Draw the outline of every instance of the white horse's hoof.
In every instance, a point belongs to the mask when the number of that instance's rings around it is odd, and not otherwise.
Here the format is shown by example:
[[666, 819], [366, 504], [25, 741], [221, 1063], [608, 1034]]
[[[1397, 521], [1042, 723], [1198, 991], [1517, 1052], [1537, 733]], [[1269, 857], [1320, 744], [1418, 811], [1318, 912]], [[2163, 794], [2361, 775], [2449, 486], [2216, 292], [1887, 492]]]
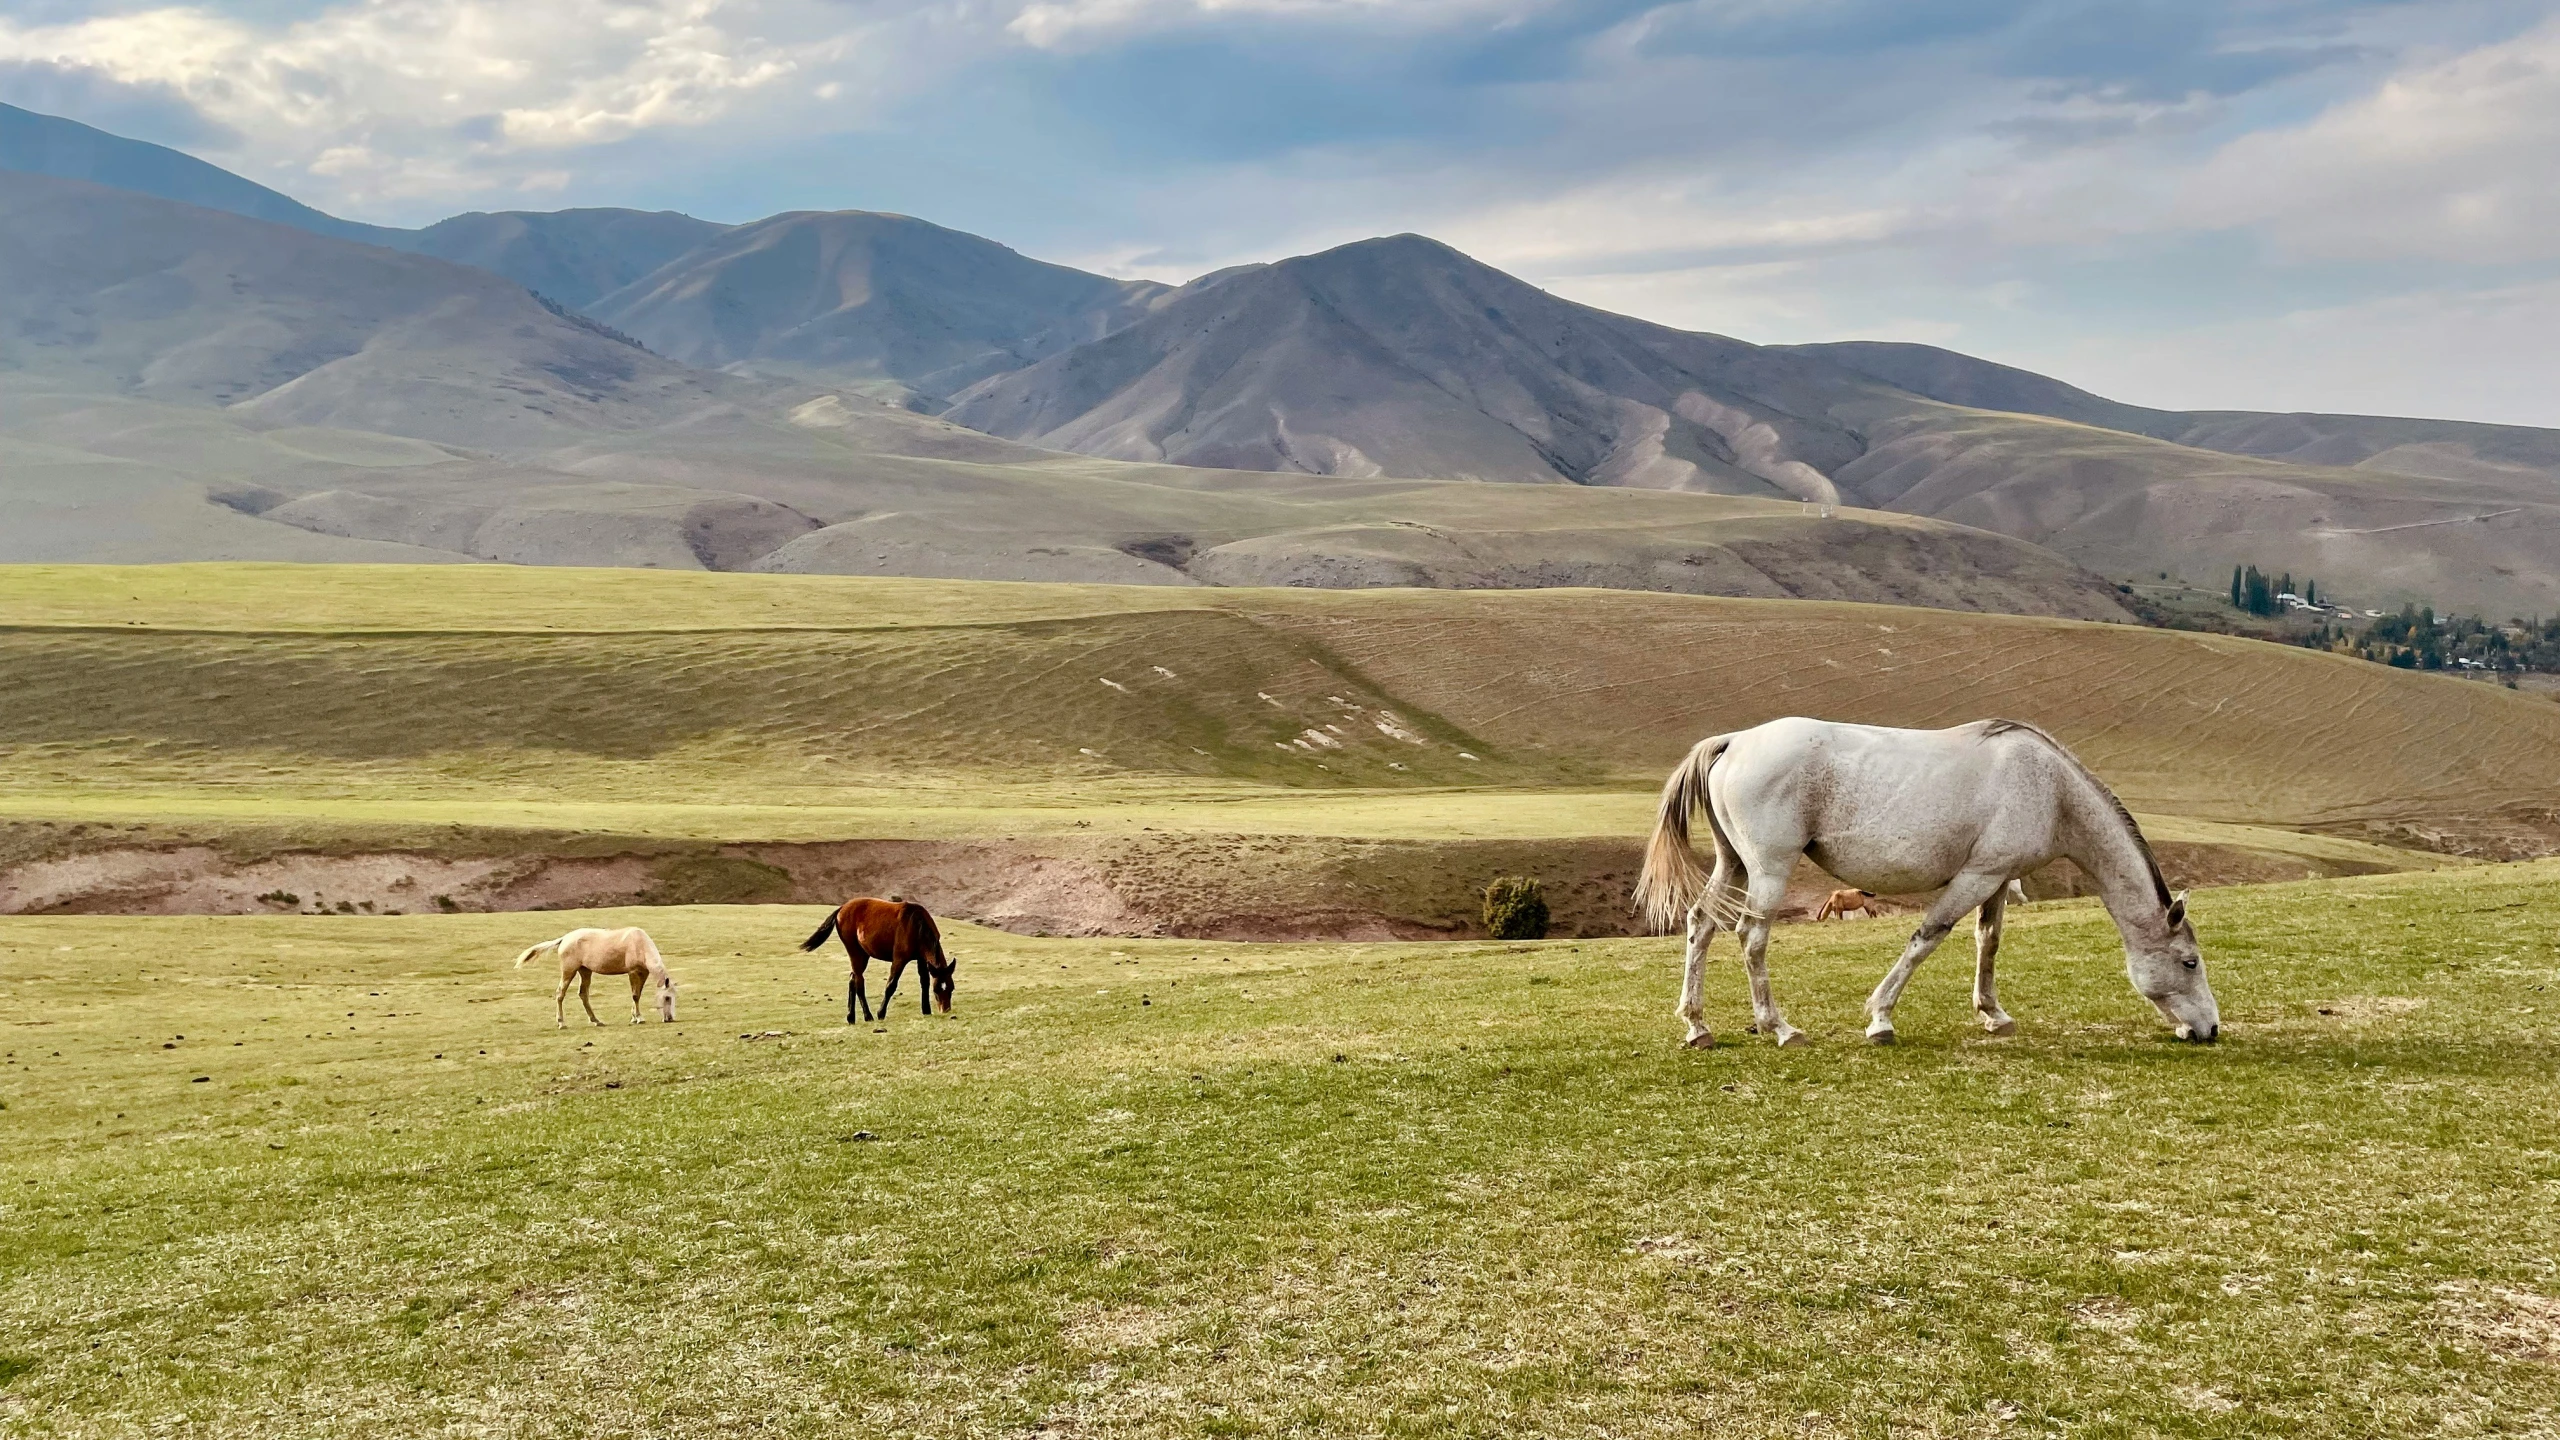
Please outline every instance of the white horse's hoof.
[[1715, 1043], [1713, 1033], [1705, 1031], [1701, 1031], [1688, 1037], [1683, 1043], [1685, 1048], [1700, 1049], [1712, 1049]]
[[1776, 1032], [1776, 1044], [1781, 1048], [1808, 1046], [1812, 1043], [1809, 1036], [1791, 1026], [1780, 1026]]
[[1877, 1029], [1869, 1029], [1866, 1037], [1871, 1044], [1882, 1045], [1893, 1045], [1896, 1040], [1896, 1033], [1891, 1027]]
[[2013, 1018], [2004, 1016], [1997, 1019], [1985, 1018], [1983, 1022], [1987, 1034], [1994, 1037], [2009, 1037], [2016, 1033], [2017, 1025]]

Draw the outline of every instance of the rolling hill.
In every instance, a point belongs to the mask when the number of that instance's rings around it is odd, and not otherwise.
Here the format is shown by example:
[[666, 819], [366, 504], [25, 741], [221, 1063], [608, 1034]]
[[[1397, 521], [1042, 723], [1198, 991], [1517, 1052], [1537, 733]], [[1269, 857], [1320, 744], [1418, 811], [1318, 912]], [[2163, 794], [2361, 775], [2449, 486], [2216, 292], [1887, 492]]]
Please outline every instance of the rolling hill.
[[[1562, 301], [1422, 237], [1400, 236], [1204, 277], [1178, 290], [1084, 274], [917, 220], [862, 212], [799, 213], [740, 227], [619, 209], [459, 216], [419, 232], [352, 226], [188, 157], [24, 111], [0, 113], [0, 160], [464, 262], [608, 322], [578, 338], [574, 315], [517, 325], [520, 303], [457, 281], [444, 309], [417, 308], [419, 272], [280, 244], [316, 267], [311, 285], [278, 265], [252, 266], [255, 284], [326, 289], [329, 275], [377, 277], [411, 298], [310, 326], [281, 318], [304, 301], [170, 287], [171, 254], [126, 288], [20, 301], [13, 406], [33, 387], [227, 409], [247, 430], [209, 445], [238, 459], [267, 450], [261, 426], [356, 430], [244, 470], [84, 430], [56, 400], [9, 482], [46, 517], [17, 542], [21, 555], [403, 554], [664, 564], [778, 565], [1025, 578], [1521, 585], [1567, 581], [2093, 612], [2081, 601], [1964, 589], [1973, 575], [2069, 571], [1946, 529], [1885, 526], [1864, 514], [1766, 564], [1707, 534], [1742, 511], [1489, 499], [1383, 512], [1426, 489], [1332, 490], [1316, 514], [1304, 479], [1259, 486], [1232, 473], [1542, 483], [1544, 490], [1661, 489], [1882, 509], [2001, 533], [2114, 577], [2173, 574], [2212, 585], [2238, 563], [2317, 576], [2327, 594], [2370, 607], [2415, 600], [2499, 616], [2560, 611], [2560, 432], [2385, 417], [2153, 411], [1932, 347], [1867, 343], [1774, 347], [1670, 329]], [[982, 445], [864, 415], [858, 394], [927, 411], [1027, 445]], [[209, 486], [300, 534], [214, 518], [186, 550], [186, 485]], [[60, 487], [73, 473], [156, 489], [128, 527]], [[429, 465], [361, 465], [332, 474], [305, 452], [375, 456], [383, 435], [432, 441], [451, 452]], [[914, 460], [1001, 467], [946, 487]], [[209, 276], [240, 233], [216, 224], [196, 265]], [[109, 215], [92, 201], [86, 217], [55, 217], [57, 247]], [[141, 428], [166, 440], [200, 422], [161, 414]], [[1060, 449], [1154, 468], [1075, 468]], [[1898, 557], [1891, 576], [1857, 572], [1878, 545]], [[659, 353], [597, 347], [618, 327]], [[163, 214], [142, 227], [165, 241], [187, 228]], [[136, 476], [137, 447], [172, 485]], [[1919, 537], [1964, 554], [1915, 558]]]
[[719, 401], [722, 380], [671, 363], [542, 306], [529, 293], [486, 272], [77, 181], [0, 171], [0, 363], [16, 382], [185, 405], [216, 405], [256, 425], [332, 425], [484, 447], [675, 420]]
[[584, 311], [600, 298], [717, 239], [732, 228], [673, 212], [645, 212], [608, 207], [548, 212], [476, 212], [454, 216], [390, 242], [394, 247], [469, 265], [501, 275], [563, 306]]
[[1071, 586], [505, 568], [179, 566], [0, 569], [0, 662], [18, 682], [0, 701], [0, 909], [252, 908], [271, 891], [414, 910], [436, 894], [475, 909], [632, 900], [813, 898], [862, 886], [933, 894], [938, 909], [1034, 930], [1251, 936], [1463, 932], [1489, 874], [1545, 876], [1567, 933], [1623, 933], [1636, 848], [1660, 774], [1699, 736], [1794, 712], [1925, 727], [2004, 713], [2051, 727], [2137, 806], [2181, 884], [2362, 871], [2435, 863], [2400, 846], [2508, 856], [2560, 846], [2560, 707], [2490, 686], [2223, 637], [1919, 609], [1575, 591], [1493, 594]]
[[293, 227], [337, 239], [382, 244], [403, 232], [340, 219], [180, 151], [108, 133], [73, 121], [0, 103], [0, 170], [91, 183]]
[[1856, 376], [1713, 336], [1674, 331], [1564, 302], [1421, 236], [1398, 236], [1210, 277], [1163, 300], [1149, 316], [1109, 336], [965, 391], [945, 414], [963, 424], [1039, 444], [1116, 458], [1337, 475], [1421, 474], [1483, 480], [1578, 483], [1757, 495], [1827, 502], [1835, 498], [1825, 474], [1861, 452], [1857, 437], [1822, 413], [1821, 396], [1862, 384]]
[[841, 392], [688, 368], [484, 271], [79, 182], [0, 171], [0, 491], [9, 507], [0, 556], [10, 559], [435, 559], [1195, 584], [1621, 584], [1695, 592], [1842, 597], [2115, 618], [2124, 614], [2104, 581], [2032, 546], [1956, 527], [1875, 514], [1803, 515], [1793, 506], [1677, 496], [1501, 495], [1457, 482], [1355, 482], [1111, 464], [1034, 449]]
[[714, 368], [741, 364], [862, 384], [930, 409], [970, 383], [1121, 328], [1168, 287], [1146, 282], [1119, 281], [1029, 259], [999, 244], [902, 216], [864, 212], [790, 213], [732, 230], [591, 304], [593, 315], [685, 363]]
[[1772, 347], [1659, 327], [1561, 300], [1430, 241], [1408, 235], [1213, 275], [1173, 293], [1127, 329], [972, 387], [945, 414], [961, 423], [1034, 443], [1112, 457], [1344, 475], [1405, 473], [1798, 496], [1930, 516], [2032, 540], [2111, 576], [2173, 574], [2213, 583], [2240, 563], [2319, 576], [2327, 590], [2375, 606], [2413, 599], [2501, 616], [2560, 611], [2560, 431], [2385, 418], [2155, 411], [2119, 404], [2044, 377], [1928, 347], [1861, 343]]

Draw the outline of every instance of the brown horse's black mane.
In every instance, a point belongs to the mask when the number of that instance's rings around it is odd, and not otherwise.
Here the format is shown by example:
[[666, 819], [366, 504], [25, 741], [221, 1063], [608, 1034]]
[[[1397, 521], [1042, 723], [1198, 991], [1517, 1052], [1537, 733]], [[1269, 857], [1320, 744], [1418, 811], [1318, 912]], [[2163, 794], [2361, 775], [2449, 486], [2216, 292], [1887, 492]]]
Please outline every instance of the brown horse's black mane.
[[2175, 902], [2156, 856], [2134, 817], [2112, 790], [2063, 744], [2037, 726], [2009, 719], [1994, 719], [1981, 723], [1984, 739], [2016, 730], [2031, 735], [2053, 751], [2105, 798], [2133, 840], [2145, 864], [2157, 897], [2165, 910]]

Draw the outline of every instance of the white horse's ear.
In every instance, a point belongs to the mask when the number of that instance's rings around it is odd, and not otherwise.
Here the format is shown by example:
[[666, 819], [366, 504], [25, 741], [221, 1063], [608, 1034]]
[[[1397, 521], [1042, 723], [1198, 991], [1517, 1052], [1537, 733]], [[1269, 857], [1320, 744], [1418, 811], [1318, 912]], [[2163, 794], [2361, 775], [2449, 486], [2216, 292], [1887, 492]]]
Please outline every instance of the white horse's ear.
[[2166, 916], [2167, 923], [2173, 927], [2183, 923], [2185, 916], [2185, 909], [2188, 892], [2181, 891], [2176, 893], [2167, 909]]

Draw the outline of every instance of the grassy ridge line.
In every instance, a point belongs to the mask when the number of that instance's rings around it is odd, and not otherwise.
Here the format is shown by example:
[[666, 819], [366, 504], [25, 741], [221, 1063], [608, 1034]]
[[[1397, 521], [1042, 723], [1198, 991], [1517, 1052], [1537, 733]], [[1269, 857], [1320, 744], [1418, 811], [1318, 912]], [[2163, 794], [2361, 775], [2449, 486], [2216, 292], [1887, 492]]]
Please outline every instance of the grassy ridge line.
[[[185, 629], [428, 632], [480, 629], [494, 633], [873, 628], [1058, 619], [1145, 609], [1201, 609], [1218, 592], [1174, 586], [1116, 586], [607, 569], [554, 569], [511, 565], [333, 566], [251, 563], [146, 565], [0, 565], [0, 623]], [[776, 619], [775, 610], [803, 619]]]
[[[403, 1427], [692, 1434], [752, 1415], [762, 1433], [1415, 1434], [1989, 1434], [2012, 1425], [2094, 1435], [2541, 1433], [2560, 1421], [2553, 1173], [2560, 863], [2212, 892], [2195, 901], [2230, 1035], [2214, 1049], [2174, 1046], [2125, 984], [2112, 930], [2087, 902], [2036, 906], [2011, 921], [2003, 988], [2023, 1033], [1995, 1043], [1972, 1030], [1961, 953], [1919, 972], [1896, 1049], [1857, 1044], [1857, 1005], [1902, 938], [1895, 920], [1791, 930], [1772, 952], [1778, 992], [1819, 1043], [1787, 1053], [1747, 1040], [1739, 972], [1710, 971], [1718, 1051], [1675, 1049], [1673, 940], [1409, 946], [1042, 941], [953, 927], [962, 988], [953, 1020], [844, 1028], [840, 963], [795, 954], [811, 913], [799, 906], [492, 917], [0, 920], [0, 1093], [15, 1142], [0, 1153], [0, 1383], [13, 1433], [367, 1434], [395, 1404]], [[523, 942], [576, 922], [648, 922], [683, 979], [680, 1026], [625, 1027], [553, 1029], [548, 979], [504, 963]]]

